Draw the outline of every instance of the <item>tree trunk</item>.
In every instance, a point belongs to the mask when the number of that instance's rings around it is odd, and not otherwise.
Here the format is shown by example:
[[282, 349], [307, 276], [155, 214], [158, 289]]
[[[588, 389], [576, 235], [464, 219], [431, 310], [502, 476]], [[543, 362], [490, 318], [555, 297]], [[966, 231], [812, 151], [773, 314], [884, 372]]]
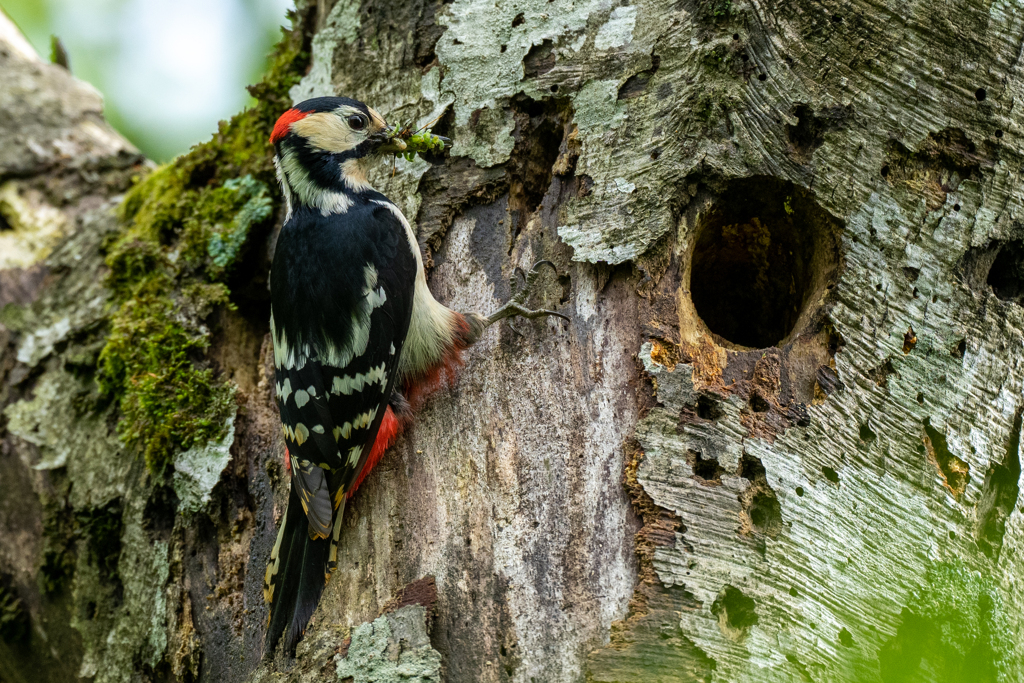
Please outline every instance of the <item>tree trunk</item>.
[[[594, 0], [301, 1], [252, 107], [224, 124], [212, 140], [155, 172], [101, 120], [95, 91], [16, 46], [18, 37], [0, 20], [0, 429], [0, 681], [594, 681], [1021, 681], [1024, 509], [1018, 506], [1024, 370], [1024, 247], [1020, 189], [1024, 20], [1011, 2], [693, 2], [621, 5]], [[374, 180], [416, 223], [435, 297], [457, 310], [488, 313], [513, 295], [518, 269], [551, 260], [530, 300], [572, 318], [502, 323], [470, 350], [458, 384], [433, 398], [348, 505], [339, 563], [294, 660], [263, 657], [263, 575], [287, 492], [269, 354], [267, 272], [282, 214], [266, 140], [275, 118], [294, 101], [331, 93], [365, 100], [397, 124], [426, 125], [456, 141], [449, 156], [381, 166]]]

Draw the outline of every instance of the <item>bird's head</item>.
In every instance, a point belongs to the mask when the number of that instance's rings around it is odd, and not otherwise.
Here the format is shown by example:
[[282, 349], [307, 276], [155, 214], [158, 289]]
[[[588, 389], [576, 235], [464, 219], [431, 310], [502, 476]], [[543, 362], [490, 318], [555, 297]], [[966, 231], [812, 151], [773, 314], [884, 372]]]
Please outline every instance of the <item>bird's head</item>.
[[341, 97], [320, 97], [301, 102], [282, 114], [275, 125], [270, 140], [276, 151], [275, 162], [281, 184], [290, 208], [296, 202], [321, 210], [325, 213], [337, 211], [339, 205], [345, 205], [345, 196], [371, 189], [365, 174], [372, 158], [388, 149], [393, 131], [378, 112], [360, 101]]

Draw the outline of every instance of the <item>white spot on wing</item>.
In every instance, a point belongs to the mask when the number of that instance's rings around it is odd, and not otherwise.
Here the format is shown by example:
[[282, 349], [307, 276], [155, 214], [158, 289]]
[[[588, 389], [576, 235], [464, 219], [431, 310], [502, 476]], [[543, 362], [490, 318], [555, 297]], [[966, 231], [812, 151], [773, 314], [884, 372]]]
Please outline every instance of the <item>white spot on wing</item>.
[[370, 369], [365, 373], [357, 373], [353, 376], [335, 376], [332, 383], [331, 393], [338, 395], [350, 395], [354, 392], [361, 392], [365, 386], [379, 382], [382, 392], [386, 386], [387, 378], [385, 370], [387, 368], [383, 362], [378, 366]]
[[352, 330], [350, 338], [340, 345], [334, 340], [328, 340], [327, 346], [324, 353], [324, 362], [328, 365], [339, 368], [344, 368], [350, 363], [352, 359], [363, 354], [368, 346], [370, 327], [370, 317], [374, 308], [383, 304], [385, 299], [383, 289], [376, 291], [378, 276], [376, 269], [372, 264], [367, 264], [364, 268], [364, 282], [363, 297], [356, 303], [356, 308], [351, 315]]
[[361, 456], [362, 452], [362, 446], [354, 446], [349, 449], [348, 458], [348, 465], [353, 467], [357, 465]]
[[309, 394], [304, 390], [299, 389], [294, 395], [297, 408], [301, 408], [309, 402], [310, 398]]

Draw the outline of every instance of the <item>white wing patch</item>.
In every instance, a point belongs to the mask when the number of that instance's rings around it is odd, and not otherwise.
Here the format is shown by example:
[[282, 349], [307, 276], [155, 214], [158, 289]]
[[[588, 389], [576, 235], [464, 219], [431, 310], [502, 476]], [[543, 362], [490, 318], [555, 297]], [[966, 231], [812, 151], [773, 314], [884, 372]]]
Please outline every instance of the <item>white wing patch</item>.
[[[277, 369], [301, 369], [305, 365], [309, 355], [309, 346], [305, 345], [298, 349], [290, 347], [287, 342], [287, 337], [282, 329], [280, 336], [275, 325], [273, 314], [271, 314], [270, 325], [274, 351], [274, 364]], [[291, 392], [290, 383], [288, 389], [282, 400], [287, 400], [287, 393]]]
[[338, 395], [350, 395], [354, 392], [361, 392], [365, 386], [379, 383], [382, 391], [386, 388], [387, 379], [386, 368], [386, 364], [382, 363], [378, 366], [370, 369], [365, 373], [357, 373], [353, 376], [335, 376], [332, 384], [331, 393]]
[[354, 446], [349, 449], [348, 460], [348, 466], [355, 467], [358, 463], [362, 453], [362, 446]]
[[368, 428], [372, 423], [376, 415], [378, 408], [360, 414], [351, 422], [345, 422], [342, 426], [334, 428], [332, 432], [337, 441], [350, 438], [351, 434], [353, 430], [364, 429]]
[[[371, 264], [364, 266], [364, 285], [362, 298], [357, 301], [355, 310], [351, 316], [352, 330], [351, 337], [340, 345], [329, 339], [323, 354], [324, 364], [343, 369], [355, 358], [363, 354], [368, 344], [370, 331], [370, 315], [387, 301], [386, 291], [377, 285], [378, 277], [377, 269]], [[278, 333], [272, 313], [270, 323], [273, 343], [275, 367], [286, 369], [300, 369], [304, 367], [310, 355], [309, 345], [303, 345], [298, 349], [289, 347], [284, 329]], [[315, 390], [306, 389], [307, 394], [315, 395]]]
[[350, 363], [352, 359], [360, 356], [364, 353], [368, 344], [370, 331], [370, 316], [373, 310], [381, 306], [386, 300], [386, 294], [382, 287], [377, 288], [378, 274], [376, 268], [371, 264], [367, 264], [364, 268], [364, 281], [363, 296], [357, 303], [351, 317], [352, 331], [350, 339], [341, 345], [335, 344], [333, 340], [329, 340], [324, 354], [324, 362], [328, 365], [339, 368], [344, 368]]
[[294, 393], [295, 402], [297, 407], [301, 408], [310, 401], [310, 395], [304, 390], [300, 389]]

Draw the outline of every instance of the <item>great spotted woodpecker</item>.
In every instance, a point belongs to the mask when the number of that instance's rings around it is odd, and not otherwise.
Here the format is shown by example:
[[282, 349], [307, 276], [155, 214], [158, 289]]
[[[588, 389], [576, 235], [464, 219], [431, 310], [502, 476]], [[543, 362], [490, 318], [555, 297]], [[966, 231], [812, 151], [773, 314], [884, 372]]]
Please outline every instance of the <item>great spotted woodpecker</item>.
[[[283, 634], [285, 652], [292, 653], [314, 611], [337, 559], [344, 504], [410, 419], [414, 408], [428, 392], [453, 380], [462, 363], [461, 354], [492, 323], [515, 314], [530, 318], [560, 313], [527, 310], [520, 295], [490, 316], [457, 313], [435, 301], [428, 287], [415, 233], [398, 207], [367, 183], [367, 169], [376, 157], [401, 149], [391, 129], [376, 110], [349, 98], [325, 97], [307, 100], [284, 112], [272, 131], [276, 168], [288, 211], [277, 244], [271, 272], [271, 327], [276, 375], [276, 393], [291, 476], [290, 496], [265, 576], [264, 595], [271, 608], [265, 650], [270, 655]], [[527, 279], [527, 289], [536, 275], [536, 266]]]

